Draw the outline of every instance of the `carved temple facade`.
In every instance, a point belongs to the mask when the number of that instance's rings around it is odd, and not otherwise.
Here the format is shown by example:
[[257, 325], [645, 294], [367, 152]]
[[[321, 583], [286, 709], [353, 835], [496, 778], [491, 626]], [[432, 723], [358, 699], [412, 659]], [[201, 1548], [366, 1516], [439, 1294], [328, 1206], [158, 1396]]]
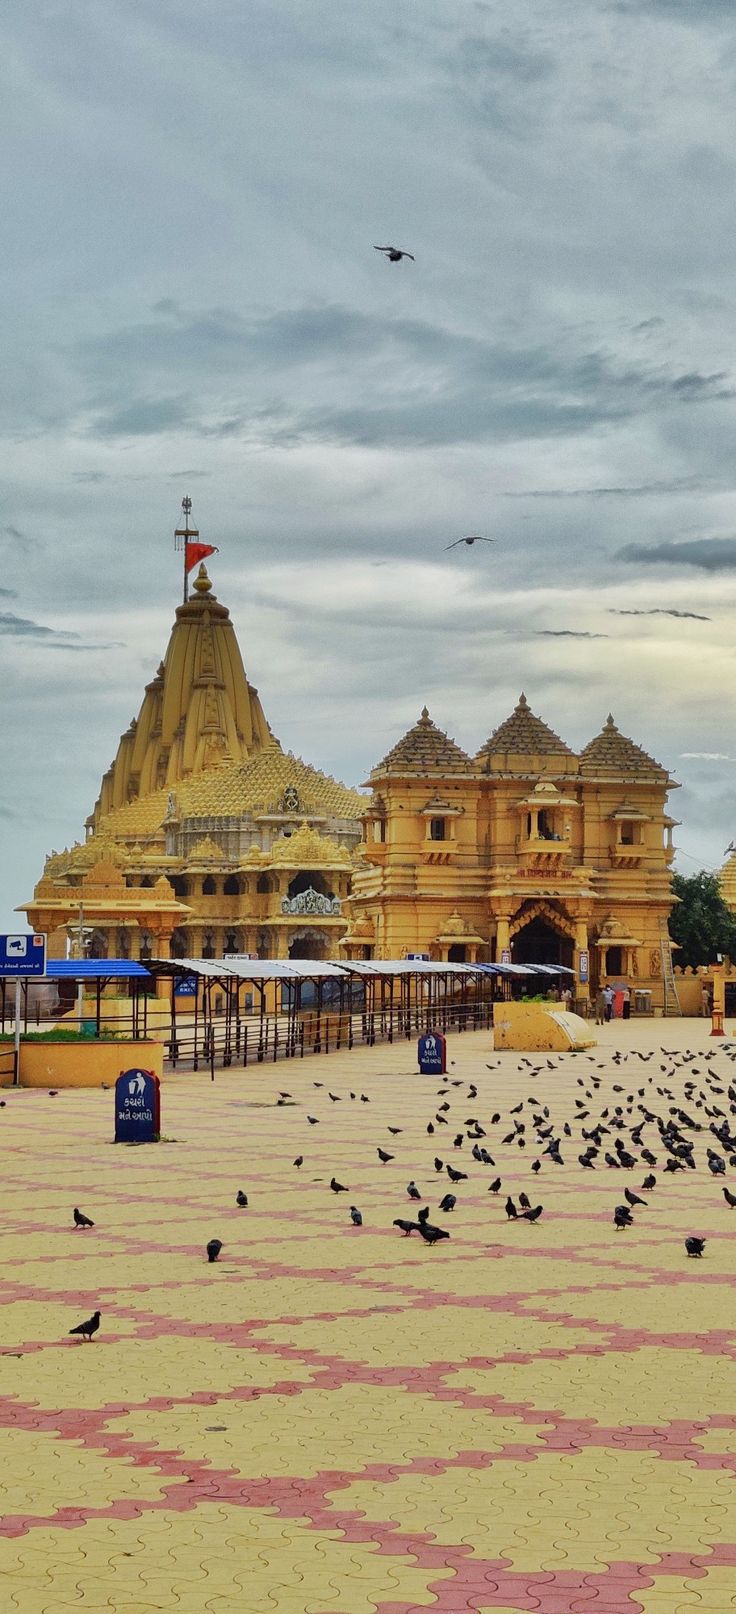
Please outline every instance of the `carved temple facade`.
[[32, 901], [23, 905], [32, 928], [48, 932], [52, 957], [83, 949], [93, 957], [220, 957], [228, 953], [270, 957], [334, 957], [347, 924], [344, 914], [366, 798], [282, 750], [266, 722], [256, 689], [248, 683], [229, 611], [215, 598], [205, 567], [201, 566], [189, 602], [179, 607], [164, 660], [145, 691], [140, 711], [123, 735], [86, 826], [86, 840], [48, 858]]
[[349, 788], [280, 748], [246, 675], [229, 611], [216, 598], [203, 564], [189, 600], [178, 609], [165, 656], [104, 777], [83, 841], [50, 856], [26, 912], [32, 928], [49, 933], [51, 957], [83, 951], [94, 957], [221, 957], [230, 953], [275, 958], [401, 958], [412, 951], [437, 960], [559, 962], [575, 968], [588, 986], [620, 978], [651, 992], [655, 1008], [663, 1003], [674, 820], [667, 814], [668, 772], [609, 721], [577, 755], [529, 708], [525, 698], [472, 757], [432, 723], [427, 711], [369, 775], [370, 796]]
[[577, 970], [589, 990], [608, 980], [622, 980], [650, 994], [654, 1008], [664, 1005], [674, 821], [667, 812], [667, 793], [675, 785], [664, 768], [619, 731], [610, 715], [601, 732], [576, 755], [529, 707], [523, 694], [511, 716], [494, 731], [475, 756], [468, 755], [433, 723], [427, 711], [369, 775], [372, 796], [364, 815], [363, 863], [353, 880], [351, 925], [342, 945], [347, 955], [398, 958], [413, 950], [438, 960], [560, 963]]

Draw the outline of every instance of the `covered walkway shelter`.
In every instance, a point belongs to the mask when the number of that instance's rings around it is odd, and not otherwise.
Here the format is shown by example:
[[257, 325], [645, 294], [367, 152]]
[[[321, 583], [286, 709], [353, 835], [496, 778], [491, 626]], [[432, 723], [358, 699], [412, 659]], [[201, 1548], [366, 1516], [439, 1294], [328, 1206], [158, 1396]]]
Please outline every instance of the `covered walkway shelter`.
[[[160, 989], [164, 979], [170, 979], [171, 1029], [169, 1053], [172, 1066], [185, 1063], [197, 1070], [201, 1062], [229, 1064], [302, 1056], [307, 1052], [326, 1052], [401, 1036], [409, 1038], [425, 1029], [479, 1029], [492, 1023], [492, 977], [474, 966], [417, 960], [333, 962], [309, 960], [207, 959], [152, 960], [148, 966]], [[189, 1012], [178, 1007], [177, 982], [187, 978], [196, 982]], [[244, 1011], [245, 991], [253, 1001], [253, 1012]]]
[[[363, 1044], [411, 1038], [428, 1029], [459, 1032], [492, 1027], [494, 999], [510, 995], [514, 984], [536, 980], [547, 985], [573, 973], [559, 966], [506, 964], [465, 964], [414, 959], [333, 961], [235, 958], [221, 959], [185, 958], [150, 961], [147, 967], [162, 995], [169, 980], [171, 1030], [167, 1053], [173, 1068], [242, 1064], [352, 1048], [356, 1042]], [[194, 986], [182, 1011], [178, 987], [188, 979]]]

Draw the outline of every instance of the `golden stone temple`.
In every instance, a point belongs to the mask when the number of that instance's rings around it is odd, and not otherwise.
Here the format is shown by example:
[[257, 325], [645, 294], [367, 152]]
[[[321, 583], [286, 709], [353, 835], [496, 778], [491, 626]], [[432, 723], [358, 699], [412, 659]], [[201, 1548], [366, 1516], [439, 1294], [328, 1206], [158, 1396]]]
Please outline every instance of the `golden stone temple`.
[[33, 929], [48, 932], [51, 957], [84, 950], [93, 958], [217, 958], [232, 954], [264, 958], [400, 959], [411, 953], [451, 962], [558, 963], [577, 971], [582, 995], [606, 981], [626, 981], [659, 1009], [675, 1006], [668, 927], [673, 819], [667, 814], [668, 772], [609, 720], [577, 755], [530, 709], [525, 696], [473, 757], [463, 750], [422, 711], [419, 720], [369, 774], [370, 797], [346, 786], [283, 750], [269, 728], [256, 690], [246, 676], [230, 613], [217, 599], [202, 563], [190, 598], [178, 607], [166, 654], [105, 775], [83, 842], [49, 857], [26, 913]]

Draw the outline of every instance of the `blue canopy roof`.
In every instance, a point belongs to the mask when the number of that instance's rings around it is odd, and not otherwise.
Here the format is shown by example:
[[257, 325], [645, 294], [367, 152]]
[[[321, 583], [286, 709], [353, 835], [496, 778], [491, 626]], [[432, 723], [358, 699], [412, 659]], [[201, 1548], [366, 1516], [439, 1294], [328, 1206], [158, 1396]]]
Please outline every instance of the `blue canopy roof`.
[[123, 959], [72, 959], [70, 960], [51, 960], [47, 961], [46, 979], [70, 979], [75, 980], [141, 977], [151, 979], [150, 973], [140, 962]]

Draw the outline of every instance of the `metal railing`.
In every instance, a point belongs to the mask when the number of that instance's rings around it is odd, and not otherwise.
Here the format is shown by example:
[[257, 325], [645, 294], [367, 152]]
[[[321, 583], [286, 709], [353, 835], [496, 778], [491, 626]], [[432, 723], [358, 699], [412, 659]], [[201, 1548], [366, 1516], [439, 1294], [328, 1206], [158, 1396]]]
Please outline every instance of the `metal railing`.
[[492, 1024], [492, 1004], [485, 1002], [435, 1006], [429, 1013], [418, 1005], [410, 1010], [396, 1008], [359, 1013], [310, 1011], [300, 1016], [265, 1015], [261, 1017], [233, 1018], [229, 1025], [223, 1016], [202, 1024], [196, 1036], [189, 1027], [164, 1044], [166, 1064], [172, 1069], [191, 1070], [207, 1069], [240, 1067], [315, 1054], [328, 1054], [350, 1050], [355, 1046], [372, 1046], [379, 1042], [409, 1041], [428, 1030], [459, 1033], [490, 1028]]

